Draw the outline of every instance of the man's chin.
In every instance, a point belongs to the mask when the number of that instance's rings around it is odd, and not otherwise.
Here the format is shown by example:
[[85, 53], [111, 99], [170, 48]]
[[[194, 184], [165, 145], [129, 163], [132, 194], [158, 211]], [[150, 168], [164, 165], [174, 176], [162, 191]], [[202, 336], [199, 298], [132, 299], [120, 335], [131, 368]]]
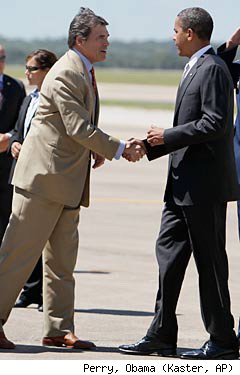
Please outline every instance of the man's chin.
[[103, 53], [101, 57], [103, 59], [100, 61], [105, 61], [107, 57], [107, 54], [105, 53]]

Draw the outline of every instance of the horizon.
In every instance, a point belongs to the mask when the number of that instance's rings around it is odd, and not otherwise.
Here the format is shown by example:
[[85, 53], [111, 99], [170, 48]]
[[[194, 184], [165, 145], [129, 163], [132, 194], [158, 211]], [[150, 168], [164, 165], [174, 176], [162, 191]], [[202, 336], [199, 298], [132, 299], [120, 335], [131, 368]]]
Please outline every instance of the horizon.
[[[52, 41], [65, 39], [67, 43], [67, 36], [59, 36], [53, 37], [49, 36], [43, 37], [35, 37], [31, 39], [26, 38], [22, 37], [15, 38], [13, 37], [7, 37], [1, 34], [0, 35], [0, 44], [2, 44], [1, 39], [1, 37], [4, 42], [4, 40], [12, 42], [15, 40], [16, 42], [19, 41], [29, 43], [37, 41]], [[115, 38], [110, 39], [110, 46], [112, 42], [117, 42], [126, 44], [137, 43], [146, 43], [150, 42], [159, 43], [174, 43], [172, 39], [171, 38], [158, 40], [156, 39], [145, 39], [141, 40], [137, 39], [126, 40], [122, 39], [122, 40]], [[211, 39], [211, 43], [214, 44], [219, 44], [224, 42], [226, 40], [215, 40]]]

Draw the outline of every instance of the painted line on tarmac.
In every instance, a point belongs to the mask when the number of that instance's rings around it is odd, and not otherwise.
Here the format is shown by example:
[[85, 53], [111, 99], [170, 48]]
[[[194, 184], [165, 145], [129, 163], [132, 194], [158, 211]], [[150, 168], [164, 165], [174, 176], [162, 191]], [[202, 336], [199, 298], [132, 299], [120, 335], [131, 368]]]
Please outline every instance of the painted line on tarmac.
[[139, 199], [137, 200], [133, 199], [121, 198], [92, 198], [91, 201], [93, 202], [110, 203], [132, 203], [149, 204], [162, 204], [164, 203], [160, 200], [143, 200]]

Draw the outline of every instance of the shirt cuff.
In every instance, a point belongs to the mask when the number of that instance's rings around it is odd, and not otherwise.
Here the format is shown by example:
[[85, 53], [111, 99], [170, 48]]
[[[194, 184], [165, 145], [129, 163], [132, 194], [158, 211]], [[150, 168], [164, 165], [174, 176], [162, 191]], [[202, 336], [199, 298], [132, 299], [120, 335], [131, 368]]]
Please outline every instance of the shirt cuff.
[[123, 153], [126, 145], [126, 142], [122, 140], [120, 140], [120, 144], [116, 153], [114, 157], [116, 160], [119, 160]]
[[9, 138], [11, 138], [13, 134], [11, 133], [6, 133], [4, 134], [8, 135]]

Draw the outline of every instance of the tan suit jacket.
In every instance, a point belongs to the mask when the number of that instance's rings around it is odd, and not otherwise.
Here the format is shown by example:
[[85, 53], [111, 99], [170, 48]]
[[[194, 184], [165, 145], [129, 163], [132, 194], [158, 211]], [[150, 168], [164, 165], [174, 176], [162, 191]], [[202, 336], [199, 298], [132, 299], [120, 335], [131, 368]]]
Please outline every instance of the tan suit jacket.
[[89, 202], [90, 151], [91, 150], [111, 160], [116, 154], [120, 141], [106, 134], [97, 128], [98, 114], [98, 98], [95, 97], [88, 73], [79, 56], [70, 49], [51, 69], [45, 78], [41, 91], [39, 107], [27, 137], [22, 147], [13, 178], [13, 184], [18, 187], [50, 200], [74, 207], [79, 205], [88, 206]]

